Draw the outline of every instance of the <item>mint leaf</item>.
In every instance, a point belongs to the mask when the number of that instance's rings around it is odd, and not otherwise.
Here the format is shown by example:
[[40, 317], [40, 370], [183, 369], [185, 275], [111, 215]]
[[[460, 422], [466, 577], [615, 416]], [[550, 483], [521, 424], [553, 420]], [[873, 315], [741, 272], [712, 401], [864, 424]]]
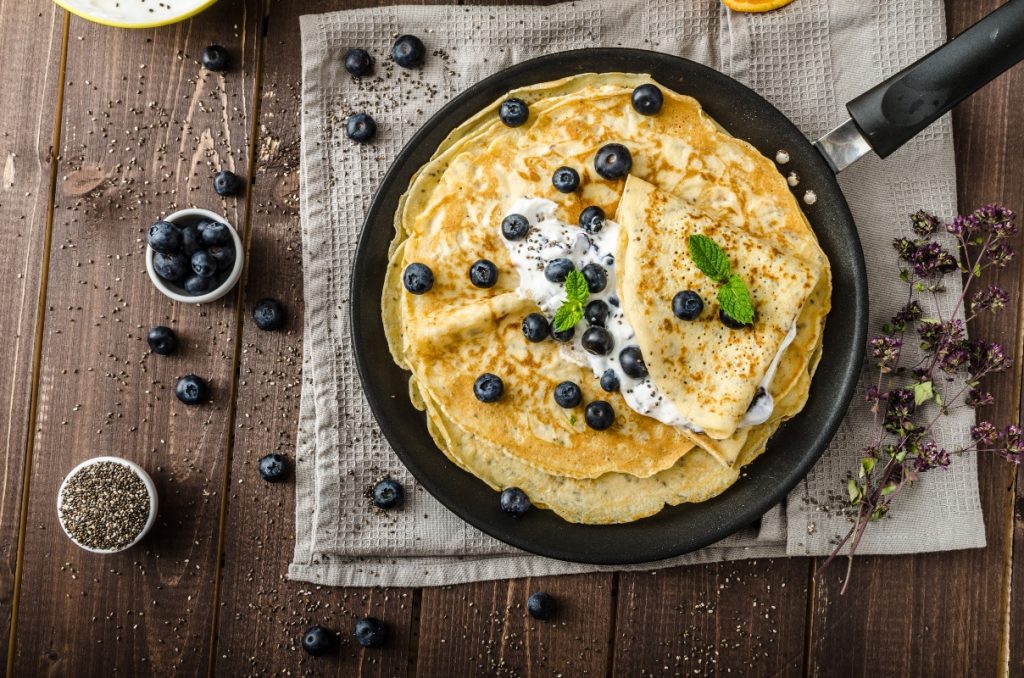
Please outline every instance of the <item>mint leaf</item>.
[[574, 327], [583, 318], [583, 307], [580, 303], [572, 301], [567, 301], [560, 306], [554, 317], [554, 329], [559, 332], [564, 332]]
[[710, 238], [700, 234], [691, 234], [689, 238], [689, 250], [691, 258], [699, 270], [717, 282], [726, 284], [730, 273], [729, 261], [725, 251]]
[[754, 318], [754, 308], [746, 285], [738, 275], [731, 274], [718, 291], [717, 299], [723, 311], [729, 316], [738, 322], [744, 324], [750, 324]]
[[567, 302], [573, 302], [581, 304], [585, 304], [589, 297], [589, 287], [585, 277], [579, 270], [574, 269], [570, 271], [564, 283], [564, 287], [567, 295]]
[[931, 380], [914, 384], [913, 391], [914, 393], [915, 405], [921, 405], [936, 396], [933, 390], [933, 384]]

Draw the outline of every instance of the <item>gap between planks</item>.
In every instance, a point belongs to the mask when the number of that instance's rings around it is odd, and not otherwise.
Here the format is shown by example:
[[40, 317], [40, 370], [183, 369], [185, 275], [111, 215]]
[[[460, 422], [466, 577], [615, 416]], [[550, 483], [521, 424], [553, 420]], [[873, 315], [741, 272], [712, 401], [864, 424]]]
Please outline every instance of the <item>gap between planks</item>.
[[13, 677], [13, 669], [23, 568], [25, 538], [27, 526], [28, 500], [31, 481], [31, 471], [38, 405], [43, 334], [45, 321], [50, 258], [54, 217], [57, 176], [57, 158], [61, 140], [63, 103], [70, 25], [70, 15], [65, 9], [63, 13], [60, 54], [60, 63], [57, 74], [54, 126], [47, 160], [50, 164], [47, 207], [43, 237], [43, 247], [41, 255], [40, 278], [34, 331], [32, 365], [28, 420], [23, 458], [21, 498], [17, 537], [17, 546], [11, 606], [11, 622], [8, 641], [5, 675], [9, 678]]

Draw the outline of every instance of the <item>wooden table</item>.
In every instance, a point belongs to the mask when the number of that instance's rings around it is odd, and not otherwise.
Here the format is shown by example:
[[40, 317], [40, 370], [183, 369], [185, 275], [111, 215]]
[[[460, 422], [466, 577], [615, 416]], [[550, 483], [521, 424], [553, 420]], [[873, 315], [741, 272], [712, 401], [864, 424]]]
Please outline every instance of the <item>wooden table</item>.
[[[987, 549], [910, 557], [860, 558], [850, 593], [839, 596], [840, 567], [816, 581], [816, 559], [734, 562], [661, 571], [492, 582], [434, 589], [324, 589], [284, 579], [292, 549], [293, 487], [261, 483], [254, 470], [260, 455], [293, 451], [299, 396], [302, 300], [298, 214], [299, 14], [356, 5], [342, 0], [223, 0], [194, 20], [159, 30], [115, 31], [71, 17], [46, 0], [0, 0], [0, 301], [3, 455], [0, 470], [0, 620], [8, 675], [212, 674], [528, 675], [990, 675], [1024, 667], [1024, 568], [1012, 568], [1024, 545], [1024, 504], [1013, 469], [999, 460], [980, 459]], [[53, 505], [62, 476], [80, 460], [101, 453], [123, 454], [144, 464], [161, 486], [162, 510], [155, 535], [127, 554], [95, 558], [77, 549], [60, 531]], [[144, 273], [143, 228], [154, 216], [186, 204], [210, 206], [244, 230], [251, 272], [235, 294], [200, 308], [171, 304], [155, 291]], [[955, 115], [961, 208], [995, 200], [1024, 209], [1024, 70], [1016, 68], [960, 108]], [[1011, 290], [1011, 312], [973, 328], [1001, 338], [1022, 356], [1020, 276], [1016, 266], [1001, 273], [1001, 283]], [[292, 319], [287, 333], [259, 332], [245, 312], [256, 299], [273, 294], [286, 302]], [[173, 380], [189, 370], [211, 378], [215, 396], [211, 406], [184, 409], [173, 402]], [[301, 631], [314, 622], [343, 631], [343, 646], [332, 658], [311, 659], [298, 646]], [[361, 650], [349, 639], [354, 619], [369, 613], [387, 620], [393, 633], [385, 649]], [[997, 396], [996, 421], [1020, 420], [1020, 366], [989, 385]], [[175, 326], [185, 346], [171, 359], [148, 355], [144, 330], [160, 322]], [[562, 608], [557, 624], [536, 624], [523, 613], [527, 594], [542, 588], [555, 594]], [[958, 32], [999, 4], [1001, 0], [947, 0], [950, 32]], [[211, 188], [211, 175], [224, 166], [254, 180], [243, 199], [220, 199]], [[223, 43], [237, 59], [225, 76], [202, 71], [195, 62], [203, 46]]]

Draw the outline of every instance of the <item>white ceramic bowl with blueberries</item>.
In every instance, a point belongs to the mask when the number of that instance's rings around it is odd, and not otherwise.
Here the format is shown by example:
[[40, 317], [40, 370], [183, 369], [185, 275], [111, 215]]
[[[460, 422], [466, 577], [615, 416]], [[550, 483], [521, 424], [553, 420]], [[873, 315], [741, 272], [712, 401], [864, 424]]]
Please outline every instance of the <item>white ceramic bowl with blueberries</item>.
[[170, 299], [185, 303], [201, 304], [219, 299], [230, 291], [241, 277], [244, 261], [242, 242], [236, 230], [225, 218], [211, 211], [197, 208], [190, 208], [175, 212], [151, 225], [147, 230], [146, 264], [148, 275], [157, 289]]

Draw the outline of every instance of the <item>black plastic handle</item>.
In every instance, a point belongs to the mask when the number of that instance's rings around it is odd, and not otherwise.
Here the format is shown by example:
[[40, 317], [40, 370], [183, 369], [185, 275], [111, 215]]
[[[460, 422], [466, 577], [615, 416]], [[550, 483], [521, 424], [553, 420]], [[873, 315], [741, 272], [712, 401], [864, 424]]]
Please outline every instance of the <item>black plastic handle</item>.
[[1024, 0], [1010, 0], [996, 10], [949, 42], [882, 83], [849, 102], [847, 108], [854, 122], [877, 154], [884, 159], [967, 97], [1024, 58]]

